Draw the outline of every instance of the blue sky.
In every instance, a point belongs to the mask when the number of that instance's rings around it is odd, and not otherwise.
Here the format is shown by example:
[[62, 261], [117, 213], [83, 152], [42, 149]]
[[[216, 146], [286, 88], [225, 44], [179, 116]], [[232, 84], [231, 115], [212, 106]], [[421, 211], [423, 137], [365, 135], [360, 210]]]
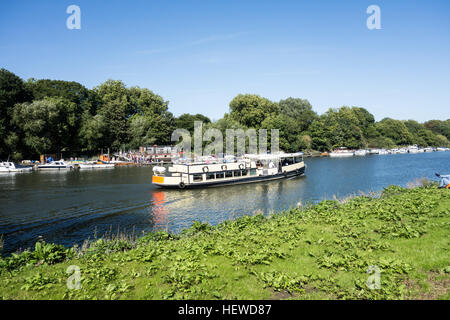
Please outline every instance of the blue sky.
[[[63, 0], [47, 1], [16, 1], [2, 1], [0, 5], [0, 65], [25, 79], [32, 77], [77, 81], [90, 88], [108, 79], [121, 79], [129, 86], [147, 87], [170, 101], [169, 108], [176, 115], [183, 113], [202, 113], [214, 119], [220, 118], [227, 111], [230, 100], [239, 93], [255, 93], [276, 101], [292, 96], [309, 100], [319, 114], [330, 108], [344, 105], [365, 107], [379, 120], [387, 116], [398, 119], [414, 119], [420, 121], [450, 118], [450, 1], [379, 0], [363, 1], [268, 1], [262, 0], [170, 1]], [[81, 30], [66, 29], [67, 8], [71, 3], [81, 7]], [[370, 30], [366, 27], [367, 7], [374, 4], [381, 8], [381, 30]]]

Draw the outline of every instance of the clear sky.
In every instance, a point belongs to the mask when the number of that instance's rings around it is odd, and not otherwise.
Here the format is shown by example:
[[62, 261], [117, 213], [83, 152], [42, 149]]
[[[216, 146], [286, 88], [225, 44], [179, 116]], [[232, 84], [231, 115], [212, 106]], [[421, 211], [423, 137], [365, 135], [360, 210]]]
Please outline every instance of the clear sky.
[[[176, 115], [183, 113], [202, 113], [214, 119], [221, 118], [228, 109], [229, 101], [239, 93], [255, 93], [276, 101], [290, 96], [308, 99], [318, 113], [344, 105], [365, 107], [379, 120], [387, 116], [398, 119], [414, 119], [420, 121], [450, 118], [450, 1], [378, 0], [363, 1], [341, 0], [324, 1], [206, 0], [201, 1], [181, 0], [142, 1], [90, 0], [57, 0], [51, 1], [0, 1], [0, 65], [26, 80], [31, 77], [78, 81], [90, 89], [108, 79], [121, 79], [129, 86], [147, 87], [171, 102], [168, 109]], [[67, 7], [73, 3], [81, 8], [81, 30], [70, 30], [66, 27]], [[381, 10], [381, 30], [369, 30], [366, 25], [368, 5], [377, 4]]]

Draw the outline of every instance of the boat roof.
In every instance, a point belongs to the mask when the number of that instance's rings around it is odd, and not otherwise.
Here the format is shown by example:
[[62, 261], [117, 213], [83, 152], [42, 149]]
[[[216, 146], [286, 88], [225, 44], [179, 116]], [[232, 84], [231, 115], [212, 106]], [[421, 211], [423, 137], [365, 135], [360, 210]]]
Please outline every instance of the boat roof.
[[298, 152], [296, 153], [288, 153], [268, 154], [247, 154], [246, 153], [245, 158], [261, 160], [267, 160], [285, 158], [302, 156], [305, 154], [302, 152]]

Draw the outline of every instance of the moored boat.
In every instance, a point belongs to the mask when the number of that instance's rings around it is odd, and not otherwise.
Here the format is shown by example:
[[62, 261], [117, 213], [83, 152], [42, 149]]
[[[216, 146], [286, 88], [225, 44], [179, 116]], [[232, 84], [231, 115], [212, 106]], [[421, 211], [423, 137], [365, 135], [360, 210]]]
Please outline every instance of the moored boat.
[[420, 152], [419, 151], [419, 149], [417, 145], [412, 145], [414, 146], [409, 146], [408, 148], [408, 152], [412, 154]]
[[78, 168], [81, 170], [86, 169], [102, 169], [113, 168], [116, 166], [113, 164], [104, 164], [90, 163], [92, 164], [87, 163], [85, 164], [78, 164]]
[[157, 166], [153, 168], [154, 174], [152, 178], [152, 183], [160, 187], [175, 188], [185, 189], [186, 188], [219, 186], [240, 184], [274, 180], [303, 175], [306, 167], [303, 160], [303, 153], [283, 153], [279, 154], [246, 155], [235, 162], [208, 163], [174, 164], [168, 168]]
[[76, 164], [75, 167], [81, 170], [88, 169], [103, 169], [114, 168], [116, 164], [112, 163], [108, 163], [100, 160], [96, 162], [85, 162]]
[[28, 166], [23, 166], [16, 164], [17, 163], [6, 161], [8, 162], [0, 162], [0, 173], [20, 172], [31, 172], [33, 168]]
[[58, 161], [52, 161], [48, 163], [37, 165], [37, 169], [42, 170], [58, 170], [73, 169], [73, 166], [67, 163], [62, 159]]
[[334, 150], [334, 151], [329, 153], [329, 156], [333, 158], [336, 157], [347, 157], [354, 156], [354, 152], [345, 148], [339, 148], [341, 149]]

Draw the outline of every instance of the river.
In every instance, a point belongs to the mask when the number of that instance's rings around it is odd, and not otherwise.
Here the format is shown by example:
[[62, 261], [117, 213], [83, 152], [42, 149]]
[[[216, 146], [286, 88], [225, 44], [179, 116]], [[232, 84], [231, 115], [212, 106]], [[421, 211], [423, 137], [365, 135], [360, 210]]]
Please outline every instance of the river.
[[139, 235], [146, 231], [159, 230], [178, 232], [188, 227], [196, 220], [216, 224], [225, 220], [261, 211], [267, 214], [295, 206], [299, 203], [315, 202], [336, 197], [340, 198], [361, 192], [379, 191], [391, 184], [406, 186], [408, 182], [424, 177], [436, 181], [435, 172], [450, 174], [450, 151], [415, 154], [376, 155], [340, 159], [324, 158], [309, 158], [305, 160], [307, 167], [305, 176], [284, 180], [243, 185], [191, 190], [161, 190], [151, 184], [151, 167], [125, 167], [101, 170], [20, 173], [0, 175], [0, 232], [4, 241], [4, 254], [32, 246], [40, 235], [45, 241], [67, 245], [80, 244], [86, 239], [93, 239], [111, 231]]

